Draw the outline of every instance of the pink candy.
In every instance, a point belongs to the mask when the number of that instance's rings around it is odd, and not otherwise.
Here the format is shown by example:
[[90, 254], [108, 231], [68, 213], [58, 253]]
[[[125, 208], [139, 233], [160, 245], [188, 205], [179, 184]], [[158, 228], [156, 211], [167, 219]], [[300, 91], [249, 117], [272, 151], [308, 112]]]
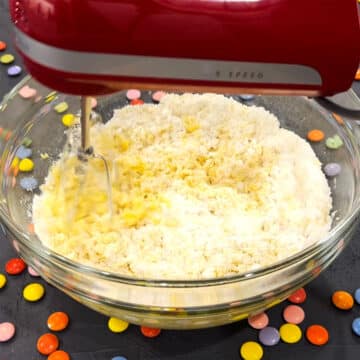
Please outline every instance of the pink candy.
[[269, 323], [269, 319], [266, 313], [261, 313], [256, 315], [255, 315], [248, 318], [248, 322], [251, 327], [255, 329], [262, 329], [266, 327]]
[[163, 91], [157, 91], [152, 94], [152, 100], [155, 102], [160, 102], [160, 100], [167, 94]]
[[295, 324], [299, 324], [303, 321], [305, 317], [305, 313], [303, 309], [299, 306], [295, 305], [289, 305], [284, 309], [283, 314], [284, 320], [289, 323]]
[[31, 98], [37, 95], [37, 90], [28, 86], [29, 85], [26, 85], [19, 90], [19, 94], [22, 98], [27, 99]]
[[126, 96], [129, 101], [133, 100], [138, 99], [141, 97], [141, 92], [137, 89], [129, 89], [126, 94]]
[[6, 342], [10, 340], [15, 334], [15, 325], [9, 322], [3, 322], [5, 323], [0, 323], [0, 342]]
[[28, 272], [30, 276], [34, 277], [38, 277], [40, 276], [32, 267], [28, 266]]

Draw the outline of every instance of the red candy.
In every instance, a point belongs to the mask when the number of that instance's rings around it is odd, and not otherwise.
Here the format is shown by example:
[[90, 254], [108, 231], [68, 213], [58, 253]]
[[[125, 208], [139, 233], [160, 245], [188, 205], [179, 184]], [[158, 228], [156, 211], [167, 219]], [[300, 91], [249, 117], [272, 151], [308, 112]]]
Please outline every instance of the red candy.
[[304, 288], [301, 288], [297, 290], [292, 294], [290, 296], [287, 300], [295, 304], [300, 304], [306, 301], [307, 296], [306, 292]]
[[140, 105], [144, 104], [144, 101], [140, 99], [133, 99], [132, 101], [131, 99], [130, 105]]
[[26, 268], [26, 264], [25, 263], [22, 259], [18, 258], [13, 258], [8, 261], [5, 266], [5, 271], [10, 275], [18, 275], [22, 273]]
[[146, 337], [150, 338], [154, 338], [158, 336], [160, 334], [161, 330], [156, 328], [151, 328], [142, 326], [141, 329], [141, 333]]

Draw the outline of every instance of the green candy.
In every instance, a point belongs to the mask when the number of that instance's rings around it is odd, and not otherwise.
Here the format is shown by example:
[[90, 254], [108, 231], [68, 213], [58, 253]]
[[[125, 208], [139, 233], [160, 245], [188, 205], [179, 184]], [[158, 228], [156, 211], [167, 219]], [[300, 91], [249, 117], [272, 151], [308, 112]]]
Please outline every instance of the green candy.
[[26, 137], [25, 137], [22, 142], [22, 145], [26, 146], [24, 147], [28, 147], [32, 144], [32, 140], [30, 138]]
[[330, 149], [339, 149], [342, 145], [343, 147], [343, 142], [339, 135], [335, 135], [332, 137], [330, 137], [326, 139], [326, 146]]

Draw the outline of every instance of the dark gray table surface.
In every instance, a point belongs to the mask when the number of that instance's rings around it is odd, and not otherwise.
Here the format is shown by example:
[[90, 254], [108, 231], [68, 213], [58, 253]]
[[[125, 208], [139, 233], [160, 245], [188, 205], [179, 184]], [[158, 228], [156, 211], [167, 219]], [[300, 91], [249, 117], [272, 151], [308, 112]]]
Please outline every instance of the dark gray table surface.
[[[8, 284], [0, 293], [0, 322], [10, 321], [16, 324], [17, 332], [15, 338], [7, 343], [0, 343], [0, 360], [25, 360], [45, 359], [36, 352], [36, 340], [43, 333], [47, 331], [46, 320], [49, 314], [54, 311], [65, 311], [70, 315], [71, 324], [67, 331], [60, 334], [61, 348], [69, 352], [73, 360], [109, 360], [116, 355], [126, 356], [128, 360], [166, 359], [183, 360], [187, 359], [200, 360], [210, 359], [217, 360], [239, 360], [239, 347], [245, 341], [257, 339], [257, 331], [250, 329], [245, 321], [217, 328], [193, 331], [164, 331], [157, 339], [147, 339], [142, 336], [137, 326], [131, 326], [124, 334], [113, 334], [107, 330], [107, 318], [88, 309], [72, 300], [46, 283], [46, 297], [38, 303], [30, 304], [24, 301], [21, 294], [24, 285], [35, 280], [26, 273], [9, 279]], [[311, 345], [303, 338], [300, 343], [294, 345], [280, 344], [272, 348], [266, 348], [264, 359], [291, 359], [295, 360], [306, 359], [356, 359], [360, 357], [360, 339], [351, 333], [351, 321], [360, 314], [360, 305], [356, 305], [351, 312], [342, 312], [332, 307], [330, 299], [334, 290], [341, 289], [353, 292], [360, 284], [360, 228], [350, 244], [330, 268], [307, 286], [308, 298], [303, 307], [306, 313], [306, 318], [300, 328], [305, 329], [309, 325], [315, 323], [324, 324], [330, 331], [330, 341], [326, 346], [319, 348]], [[8, 43], [10, 52], [16, 54], [11, 42], [10, 26], [6, 9], [6, 1], [0, 0], [0, 39]], [[22, 77], [9, 78], [6, 73], [6, 66], [1, 65], [0, 70], [0, 100]], [[0, 235], [0, 272], [3, 272], [5, 262], [15, 254], [7, 239]], [[287, 303], [282, 303], [268, 312], [271, 325], [278, 326], [282, 323], [281, 312]], [[15, 63], [22, 64], [18, 55]], [[360, 86], [355, 85], [358, 91]]]

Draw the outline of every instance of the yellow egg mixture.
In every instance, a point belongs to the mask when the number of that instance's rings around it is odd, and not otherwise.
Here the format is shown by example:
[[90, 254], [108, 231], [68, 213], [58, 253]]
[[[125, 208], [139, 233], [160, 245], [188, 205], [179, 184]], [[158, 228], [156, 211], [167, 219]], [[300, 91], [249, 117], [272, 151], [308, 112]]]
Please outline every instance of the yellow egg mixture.
[[91, 141], [96, 153], [106, 158], [110, 170], [112, 199], [110, 205], [104, 162], [97, 158], [90, 159], [86, 165], [80, 163], [76, 154], [64, 154], [51, 168], [40, 195], [34, 198], [33, 217], [36, 232], [42, 242], [51, 249], [75, 261], [109, 271], [131, 276], [162, 279], [197, 279], [235, 274], [268, 265], [285, 258], [322, 239], [329, 232], [331, 203], [330, 190], [320, 164], [309, 144], [294, 133], [280, 128], [278, 119], [262, 108], [246, 106], [219, 95], [198, 95], [186, 94], [165, 96], [159, 105], [127, 106], [115, 112], [112, 120], [105, 124], [96, 124], [91, 129]]

